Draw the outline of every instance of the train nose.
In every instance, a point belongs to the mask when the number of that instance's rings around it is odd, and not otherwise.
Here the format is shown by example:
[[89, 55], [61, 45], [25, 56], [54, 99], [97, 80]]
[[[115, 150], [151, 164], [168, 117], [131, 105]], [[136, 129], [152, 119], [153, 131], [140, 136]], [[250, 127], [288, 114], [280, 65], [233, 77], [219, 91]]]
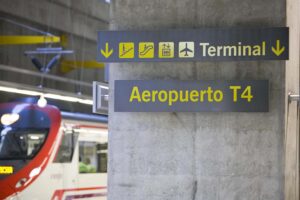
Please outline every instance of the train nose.
[[17, 200], [18, 198], [15, 190], [10, 184], [6, 183], [2, 184], [0, 184], [1, 191], [0, 192], [0, 199], [13, 200]]

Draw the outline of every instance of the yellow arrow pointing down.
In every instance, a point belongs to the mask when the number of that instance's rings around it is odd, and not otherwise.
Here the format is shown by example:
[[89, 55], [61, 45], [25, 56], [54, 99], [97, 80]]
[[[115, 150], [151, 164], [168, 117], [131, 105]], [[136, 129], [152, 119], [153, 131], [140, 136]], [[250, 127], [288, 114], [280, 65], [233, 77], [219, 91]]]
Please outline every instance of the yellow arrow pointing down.
[[107, 42], [105, 45], [105, 51], [101, 49], [101, 54], [106, 58], [110, 57], [113, 52], [113, 49], [109, 50], [109, 45]]
[[284, 52], [285, 48], [283, 45], [280, 49], [280, 40], [276, 40], [276, 48], [272, 47], [272, 49], [273, 53], [277, 56], [279, 56]]

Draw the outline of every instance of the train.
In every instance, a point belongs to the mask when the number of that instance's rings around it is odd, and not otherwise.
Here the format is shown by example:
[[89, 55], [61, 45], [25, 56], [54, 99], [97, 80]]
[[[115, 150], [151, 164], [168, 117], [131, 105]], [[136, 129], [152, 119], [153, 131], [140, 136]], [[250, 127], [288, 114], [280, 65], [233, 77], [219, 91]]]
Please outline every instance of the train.
[[41, 107], [34, 103], [18, 102], [0, 103], [0, 199], [13, 200], [39, 200], [44, 199], [57, 200], [86, 199], [90, 200], [95, 199], [102, 200], [106, 200], [107, 192], [107, 153], [108, 139], [107, 116], [78, 113], [62, 111], [53, 105], [48, 105]]

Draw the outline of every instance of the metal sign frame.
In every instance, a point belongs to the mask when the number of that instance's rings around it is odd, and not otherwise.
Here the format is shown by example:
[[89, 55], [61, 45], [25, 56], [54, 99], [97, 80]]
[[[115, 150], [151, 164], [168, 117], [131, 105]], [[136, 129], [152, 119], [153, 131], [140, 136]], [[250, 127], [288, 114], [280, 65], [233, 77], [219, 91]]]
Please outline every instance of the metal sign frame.
[[104, 114], [108, 114], [108, 99], [109, 91], [108, 84], [101, 83], [96, 81], [94, 81], [93, 84], [93, 113]]

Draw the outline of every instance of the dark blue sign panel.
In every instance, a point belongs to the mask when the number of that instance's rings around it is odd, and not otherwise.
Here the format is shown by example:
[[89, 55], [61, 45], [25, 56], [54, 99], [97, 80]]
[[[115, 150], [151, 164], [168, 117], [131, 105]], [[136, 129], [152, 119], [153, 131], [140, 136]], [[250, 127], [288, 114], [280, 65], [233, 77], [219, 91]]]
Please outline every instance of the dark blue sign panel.
[[204, 111], [213, 112], [268, 112], [269, 92], [268, 80], [248, 81], [186, 81], [164, 80], [151, 80], [147, 81], [135, 80], [115, 80], [114, 112], [200, 112]]
[[281, 27], [279, 28], [208, 28], [189, 30], [144, 31], [100, 31], [98, 34], [98, 61], [103, 62], [148, 62], [167, 61], [171, 62], [180, 61], [228, 61], [251, 60], [288, 60], [288, 54], [289, 45], [288, 34], [288, 27]]

